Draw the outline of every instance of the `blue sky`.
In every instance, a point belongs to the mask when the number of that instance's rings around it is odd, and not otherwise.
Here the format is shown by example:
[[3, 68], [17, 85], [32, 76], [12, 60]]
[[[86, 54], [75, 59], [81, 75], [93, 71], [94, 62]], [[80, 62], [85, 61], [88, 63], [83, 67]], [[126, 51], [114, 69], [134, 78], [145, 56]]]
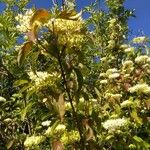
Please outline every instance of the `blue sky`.
[[[135, 36], [139, 35], [140, 36], [145, 35], [150, 36], [150, 4], [150, 0], [126, 0], [125, 4], [126, 8], [135, 9], [135, 12], [136, 18], [130, 18], [129, 22], [129, 26], [133, 33], [132, 35]], [[50, 7], [52, 4], [51, 0], [31, 0], [31, 2], [30, 6], [35, 5], [36, 8], [50, 8]], [[78, 4], [78, 10], [79, 10], [85, 6], [87, 6], [92, 2], [94, 2], [94, 0], [76, 0]], [[0, 10], [2, 10], [4, 6], [1, 2], [0, 5]], [[62, 0], [57, 0], [60, 1]]]

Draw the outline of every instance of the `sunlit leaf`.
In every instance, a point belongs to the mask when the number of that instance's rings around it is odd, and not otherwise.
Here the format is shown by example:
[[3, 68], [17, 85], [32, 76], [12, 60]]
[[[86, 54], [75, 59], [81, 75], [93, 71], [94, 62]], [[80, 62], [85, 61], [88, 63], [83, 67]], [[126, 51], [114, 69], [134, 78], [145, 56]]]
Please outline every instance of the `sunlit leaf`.
[[21, 112], [21, 120], [24, 121], [26, 116], [29, 111], [31, 111], [32, 106], [36, 103], [33, 102], [31, 102], [28, 104], [27, 105]]
[[136, 111], [134, 109], [131, 113], [131, 117], [133, 118], [135, 122], [141, 125], [142, 123], [142, 118], [138, 117], [138, 115]]
[[65, 107], [64, 94], [63, 93], [59, 95], [59, 98], [57, 103], [58, 105], [58, 109], [61, 121], [63, 121], [65, 112]]
[[13, 140], [9, 141], [6, 145], [7, 149], [10, 149], [13, 145], [15, 140]]
[[18, 80], [14, 82], [14, 87], [15, 87], [26, 84], [29, 82], [26, 80]]
[[33, 42], [29, 41], [25, 43], [20, 50], [18, 54], [17, 61], [19, 66], [20, 65], [23, 63], [23, 62], [26, 56], [28, 55], [32, 48], [33, 44]]

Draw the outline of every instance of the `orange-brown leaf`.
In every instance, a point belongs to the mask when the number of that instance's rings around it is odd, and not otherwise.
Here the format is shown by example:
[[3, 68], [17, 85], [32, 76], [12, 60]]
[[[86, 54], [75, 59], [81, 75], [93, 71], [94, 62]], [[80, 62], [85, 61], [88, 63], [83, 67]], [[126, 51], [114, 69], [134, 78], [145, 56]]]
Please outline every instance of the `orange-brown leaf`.
[[30, 21], [30, 25], [32, 26], [35, 22], [36, 21], [40, 22], [41, 23], [45, 23], [50, 17], [50, 13], [45, 9], [40, 9], [36, 11], [35, 12]]
[[60, 142], [62, 141], [56, 140], [55, 141], [54, 140], [52, 144], [53, 150], [63, 150], [63, 144]]
[[33, 42], [29, 41], [25, 43], [22, 47], [18, 54], [17, 61], [19, 66], [20, 65], [21, 65], [27, 55], [28, 55], [32, 48], [33, 44]]

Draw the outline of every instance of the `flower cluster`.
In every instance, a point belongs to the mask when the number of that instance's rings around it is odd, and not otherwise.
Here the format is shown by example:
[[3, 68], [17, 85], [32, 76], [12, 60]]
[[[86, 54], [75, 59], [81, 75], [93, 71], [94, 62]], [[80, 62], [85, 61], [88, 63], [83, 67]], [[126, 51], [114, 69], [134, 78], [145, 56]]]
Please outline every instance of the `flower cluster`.
[[62, 124], [59, 124], [55, 127], [57, 128], [52, 129], [54, 128], [50, 127], [46, 130], [45, 135], [49, 137], [50, 136], [55, 136], [57, 133], [57, 135], [64, 132], [66, 128], [66, 126]]
[[139, 37], [137, 37], [132, 40], [134, 42], [132, 43], [138, 44], [143, 43], [147, 41], [147, 38], [143, 36]]
[[32, 9], [28, 9], [25, 13], [26, 14], [19, 14], [15, 17], [16, 21], [18, 21], [19, 24], [16, 26], [17, 30], [23, 33], [25, 33], [29, 31], [30, 29], [30, 20], [33, 14], [34, 13]]
[[31, 71], [32, 72], [28, 72], [29, 77], [34, 84], [34, 88], [40, 89], [42, 87], [46, 86], [50, 84], [51, 85], [53, 85], [55, 82], [60, 76], [60, 75], [54, 72], [55, 73], [50, 74], [46, 72], [36, 71], [36, 73], [34, 73]]
[[74, 20], [61, 19], [57, 18], [58, 19], [50, 19], [47, 24], [45, 24], [49, 29], [53, 31], [53, 27], [54, 28], [54, 32], [58, 35], [58, 43], [62, 45], [66, 45], [66, 44], [70, 47], [80, 47], [80, 46], [84, 41], [84, 33], [83, 35], [82, 30], [84, 26], [84, 21], [82, 19]]
[[150, 57], [146, 55], [142, 55], [137, 57], [136, 56], [135, 61], [138, 65], [139, 64], [145, 63], [150, 61]]
[[78, 131], [74, 130], [69, 131], [71, 132], [66, 132], [62, 135], [61, 140], [64, 145], [73, 143], [80, 140], [80, 136]]
[[32, 135], [34, 136], [27, 137], [25, 141], [24, 142], [24, 146], [27, 147], [31, 147], [37, 145], [38, 145], [44, 141], [45, 139], [45, 137], [43, 136], [36, 136]]
[[106, 121], [103, 123], [102, 122], [103, 127], [107, 130], [112, 130], [113, 131], [117, 129], [126, 125], [127, 123], [127, 119], [123, 118], [120, 118], [116, 119], [110, 119]]
[[132, 93], [137, 92], [135, 93], [142, 94], [140, 93], [146, 94], [150, 94], [150, 86], [145, 83], [141, 83], [143, 84], [138, 84], [134, 86], [129, 88], [129, 91]]
[[41, 123], [43, 127], [44, 126], [49, 126], [51, 122], [52, 121], [46, 120], [48, 121], [45, 121]]

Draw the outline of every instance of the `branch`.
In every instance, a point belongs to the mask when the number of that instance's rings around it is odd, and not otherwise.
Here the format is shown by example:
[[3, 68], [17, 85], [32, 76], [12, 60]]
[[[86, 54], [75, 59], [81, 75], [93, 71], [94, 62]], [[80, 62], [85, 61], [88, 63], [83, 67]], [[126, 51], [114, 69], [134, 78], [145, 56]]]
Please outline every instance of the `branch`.
[[75, 119], [77, 128], [79, 132], [80, 136], [81, 146], [81, 150], [84, 150], [84, 140], [81, 126], [80, 122], [77, 116], [77, 114], [73, 105], [73, 100], [70, 93], [70, 89], [68, 88], [67, 81], [65, 74], [65, 72], [62, 64], [61, 57], [61, 56], [59, 52], [57, 48], [58, 58], [58, 62], [61, 70], [61, 74], [64, 82], [64, 87], [67, 93], [69, 100], [70, 103], [72, 108], [73, 114], [73, 118]]

